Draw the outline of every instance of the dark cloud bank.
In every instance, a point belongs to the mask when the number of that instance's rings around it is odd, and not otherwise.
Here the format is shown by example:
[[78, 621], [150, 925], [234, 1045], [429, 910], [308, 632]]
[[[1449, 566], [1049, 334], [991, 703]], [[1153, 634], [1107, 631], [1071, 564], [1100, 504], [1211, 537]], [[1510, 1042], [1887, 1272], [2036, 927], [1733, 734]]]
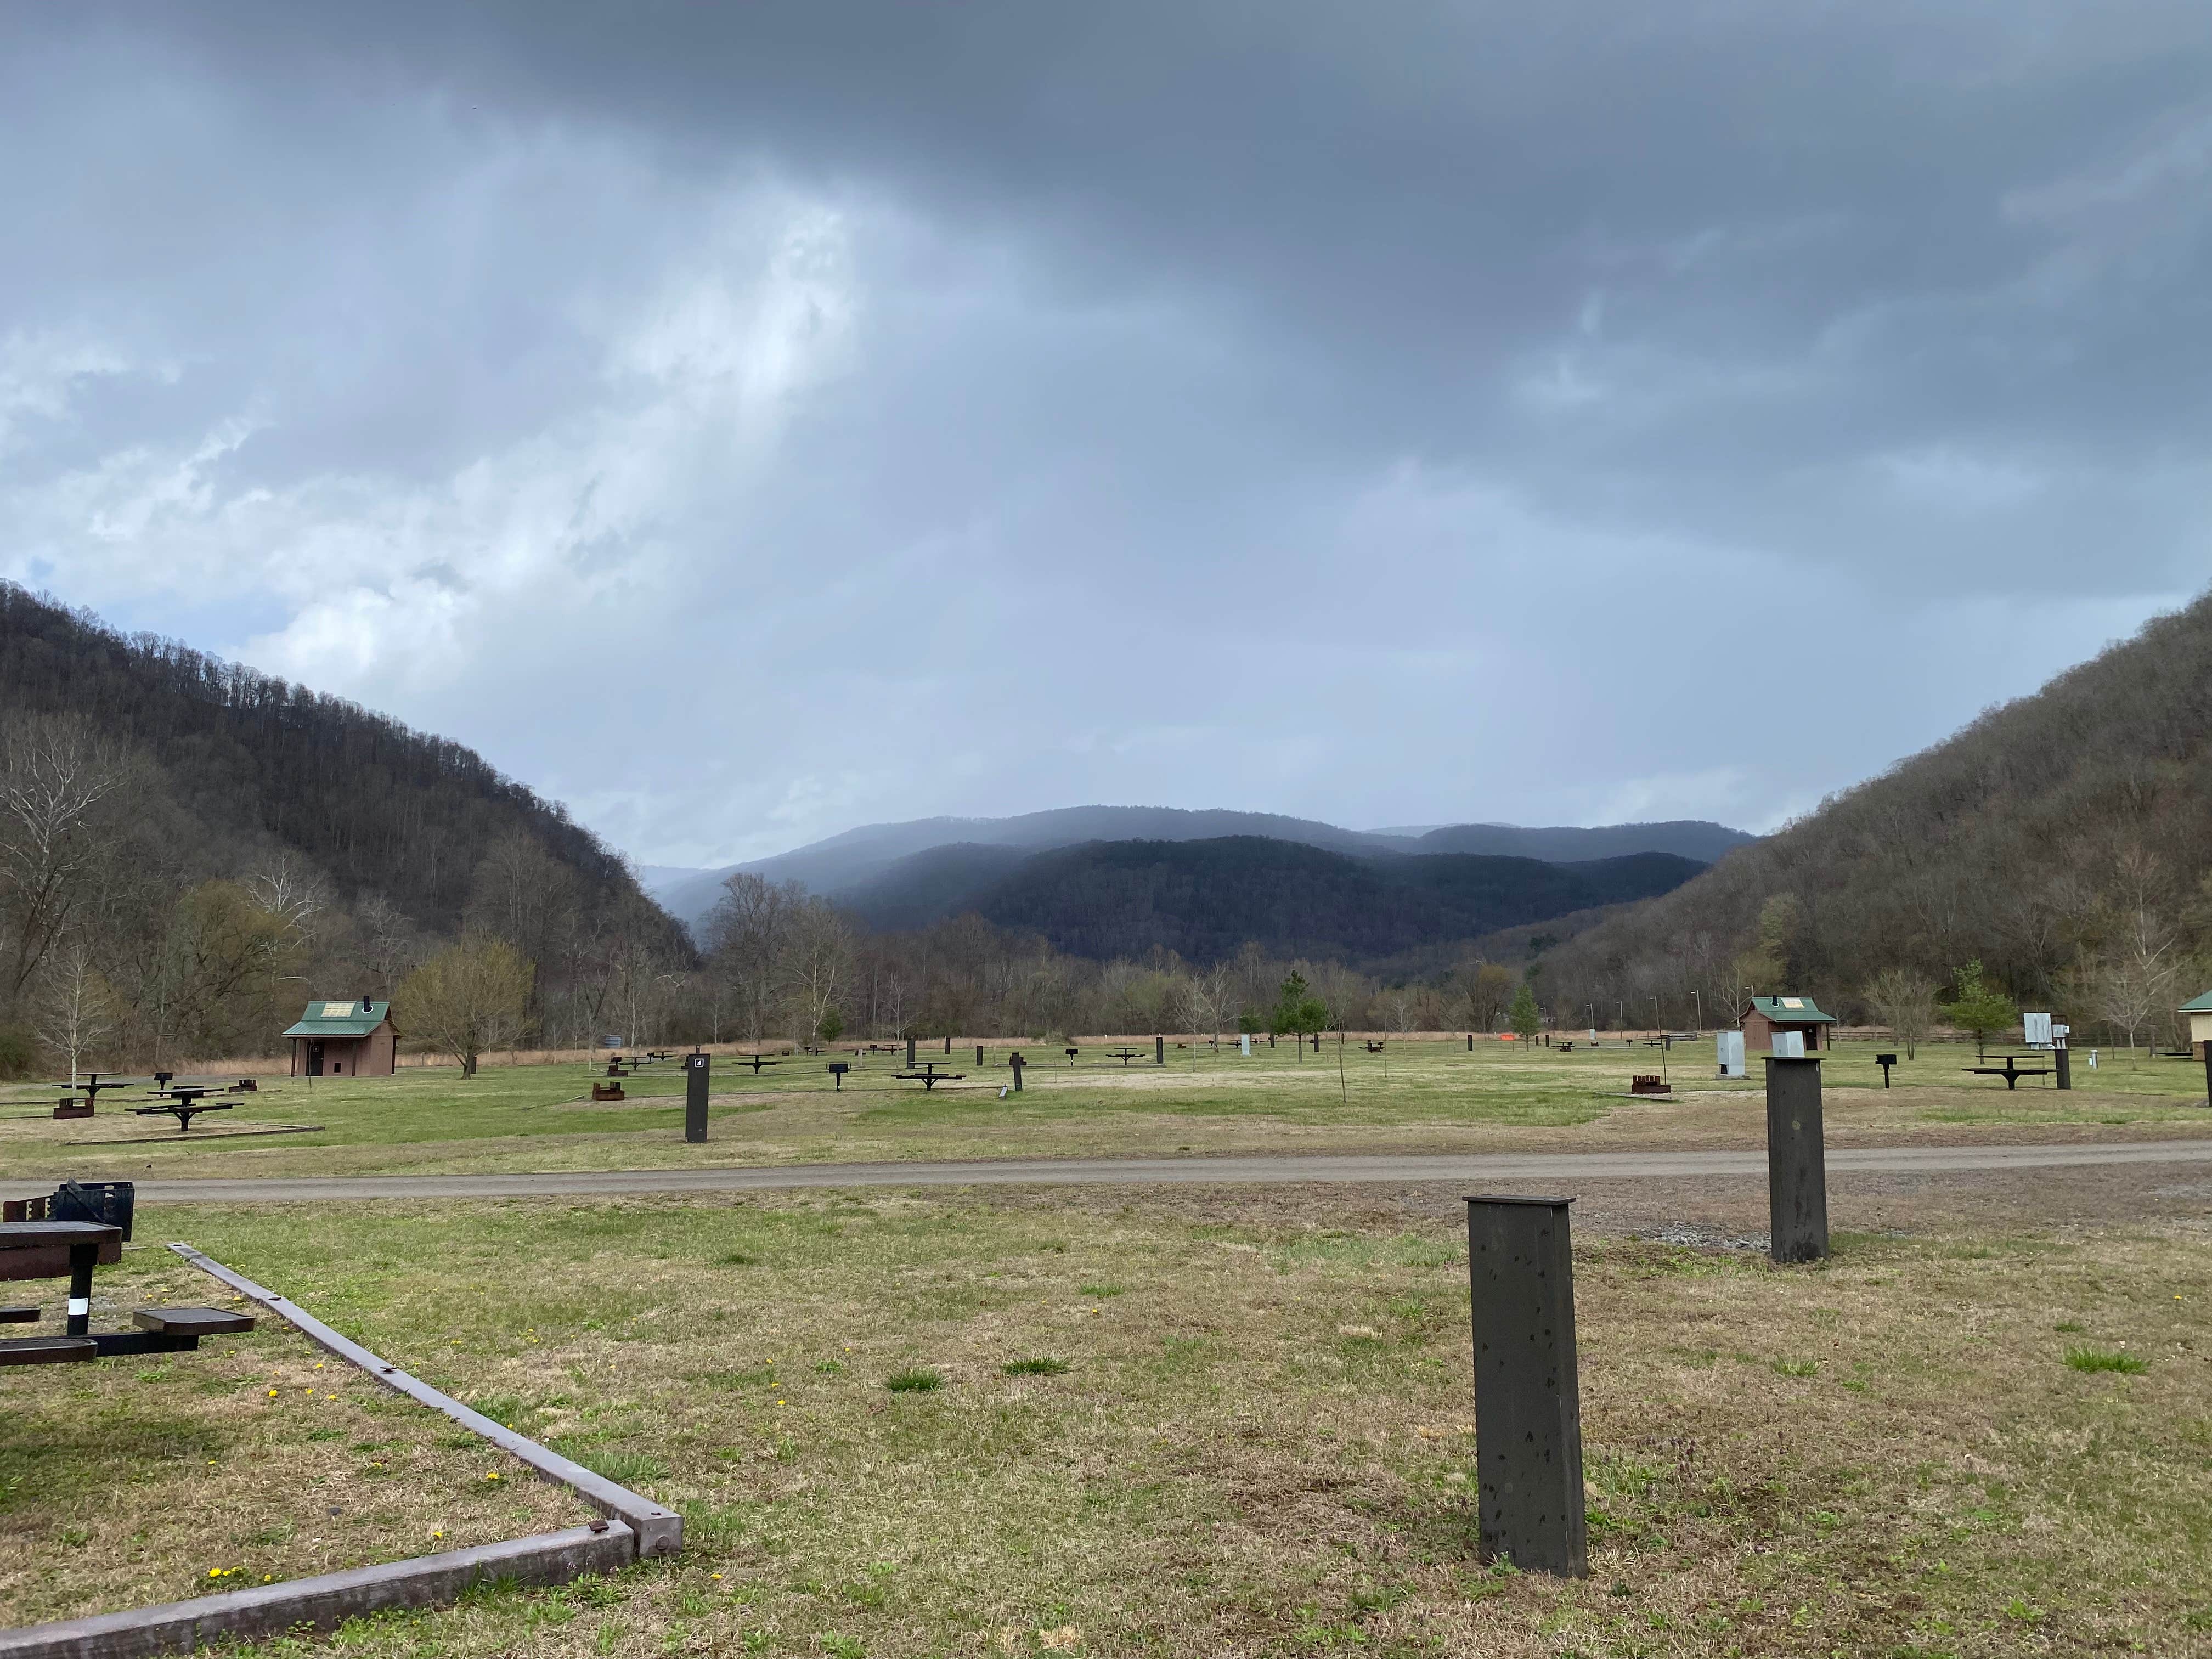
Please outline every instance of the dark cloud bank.
[[0, 64], [9, 143], [0, 148], [0, 572], [461, 736], [649, 860], [698, 864], [757, 855], [862, 821], [1113, 800], [1260, 808], [1355, 823], [1702, 816], [1764, 827], [2078, 659], [2204, 580], [2212, 17], [2201, 5], [1620, 5], [1541, 8], [1269, 6], [90, 8], [15, 15]]

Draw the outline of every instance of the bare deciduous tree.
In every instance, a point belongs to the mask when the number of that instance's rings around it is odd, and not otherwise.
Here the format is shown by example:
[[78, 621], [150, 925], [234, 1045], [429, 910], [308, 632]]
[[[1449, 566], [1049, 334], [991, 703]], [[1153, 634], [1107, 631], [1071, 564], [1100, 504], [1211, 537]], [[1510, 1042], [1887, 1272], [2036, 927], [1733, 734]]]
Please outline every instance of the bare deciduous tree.
[[1878, 1020], [1891, 1030], [1893, 1039], [1903, 1046], [1907, 1060], [1916, 1056], [1917, 1042], [1924, 1039], [1932, 1023], [1937, 987], [1931, 977], [1908, 968], [1891, 968], [1878, 975], [1863, 991], [1863, 999]]
[[825, 901], [816, 897], [797, 906], [793, 911], [780, 963], [780, 975], [801, 1042], [810, 1044], [823, 1035], [824, 1025], [850, 975], [853, 954], [852, 932], [841, 915]]
[[116, 750], [96, 736], [88, 721], [66, 716], [14, 719], [0, 727], [0, 929], [4, 929], [5, 991], [9, 1000], [20, 996], [65, 930], [111, 842], [102, 809], [124, 786], [128, 767]]
[[114, 1024], [111, 988], [94, 967], [92, 950], [81, 938], [51, 953], [35, 1006], [36, 1034], [50, 1049], [68, 1058], [70, 1089], [77, 1088], [82, 1059], [111, 1035]]

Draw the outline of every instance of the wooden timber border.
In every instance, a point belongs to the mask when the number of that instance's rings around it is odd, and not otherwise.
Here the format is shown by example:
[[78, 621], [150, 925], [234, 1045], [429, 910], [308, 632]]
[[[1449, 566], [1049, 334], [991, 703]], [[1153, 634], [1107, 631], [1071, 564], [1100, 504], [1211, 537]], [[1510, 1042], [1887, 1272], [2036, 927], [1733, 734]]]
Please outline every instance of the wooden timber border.
[[473, 1585], [494, 1580], [537, 1585], [563, 1583], [590, 1573], [612, 1573], [635, 1559], [635, 1538], [621, 1522], [599, 1520], [586, 1526], [363, 1568], [260, 1586], [187, 1601], [0, 1632], [0, 1654], [6, 1659], [149, 1659], [282, 1635], [304, 1628], [328, 1630], [347, 1619], [392, 1609], [452, 1604]]
[[605, 1518], [573, 1528], [166, 1604], [0, 1632], [0, 1659], [144, 1659], [305, 1629], [328, 1630], [345, 1620], [388, 1609], [451, 1604], [472, 1585], [494, 1580], [530, 1585], [560, 1584], [587, 1574], [612, 1572], [641, 1558], [674, 1555], [682, 1549], [681, 1516], [487, 1418], [362, 1347], [283, 1297], [180, 1242], [168, 1247], [185, 1261], [292, 1325], [314, 1343], [382, 1383], [468, 1429], [576, 1494]]
[[473, 1410], [349, 1340], [286, 1298], [247, 1279], [183, 1243], [168, 1247], [188, 1262], [290, 1323], [319, 1346], [363, 1370], [374, 1380], [444, 1415], [525, 1462], [541, 1476], [568, 1488], [601, 1515], [623, 1522], [635, 1535], [639, 1557], [673, 1556], [682, 1549], [682, 1519], [675, 1512], [597, 1474]]

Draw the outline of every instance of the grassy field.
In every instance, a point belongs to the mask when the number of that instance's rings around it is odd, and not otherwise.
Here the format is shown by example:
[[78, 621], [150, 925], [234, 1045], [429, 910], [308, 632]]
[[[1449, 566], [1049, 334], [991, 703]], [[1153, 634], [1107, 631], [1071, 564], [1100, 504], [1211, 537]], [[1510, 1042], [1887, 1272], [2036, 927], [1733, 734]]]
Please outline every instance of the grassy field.
[[[1779, 1270], [1755, 1255], [1584, 1234], [1577, 1249], [1594, 1575], [1574, 1584], [1495, 1569], [1474, 1559], [1464, 1241], [1443, 1194], [1425, 1211], [1300, 1189], [829, 1195], [724, 1200], [159, 1212], [161, 1236], [188, 1238], [440, 1385], [686, 1513], [684, 1558], [556, 1593], [488, 1593], [460, 1608], [349, 1628], [339, 1650], [361, 1656], [1122, 1654], [1571, 1656], [2184, 1654], [2212, 1645], [2212, 1392], [2203, 1313], [2212, 1272], [2203, 1223], [1946, 1231], [1939, 1210], [1893, 1235], [1847, 1236], [1825, 1267]], [[0, 1528], [10, 1541], [0, 1623], [185, 1593], [216, 1567], [279, 1575], [559, 1522], [557, 1492], [520, 1480], [357, 1376], [319, 1371], [299, 1340], [270, 1328], [156, 1364], [0, 1373]], [[139, 1248], [100, 1280], [112, 1303], [185, 1291], [165, 1252]]]
[[[589, 1515], [565, 1492], [532, 1479], [526, 1468], [378, 1386], [274, 1321], [247, 1336], [210, 1339], [192, 1352], [0, 1372], [0, 1624], [11, 1625], [161, 1601], [577, 1524]], [[98, 1273], [95, 1328], [124, 1326], [131, 1305], [246, 1305], [160, 1247], [134, 1244], [123, 1264]], [[11, 1334], [61, 1333], [61, 1285], [10, 1285], [11, 1301], [44, 1297], [44, 1325], [8, 1328]]]
[[[969, 1077], [930, 1092], [894, 1079], [891, 1056], [872, 1055], [836, 1091], [821, 1058], [794, 1057], [756, 1076], [726, 1056], [716, 1066], [713, 1139], [703, 1148], [681, 1142], [681, 1077], [672, 1066], [631, 1078], [626, 1103], [593, 1105], [588, 1068], [578, 1063], [487, 1066], [473, 1079], [452, 1068], [410, 1068], [394, 1079], [268, 1079], [260, 1092], [183, 1135], [168, 1118], [137, 1118], [112, 1094], [93, 1121], [52, 1121], [52, 1090], [0, 1090], [0, 1178], [35, 1186], [53, 1177], [447, 1171], [661, 1167], [679, 1164], [1227, 1151], [1464, 1151], [1493, 1147], [1758, 1145], [1759, 1083], [1716, 1080], [1711, 1042], [1679, 1045], [1665, 1062], [1682, 1096], [1672, 1103], [1626, 1098], [1630, 1073], [1659, 1069], [1656, 1052], [1613, 1044], [1570, 1054], [1496, 1043], [1395, 1042], [1380, 1057], [1353, 1045], [1297, 1059], [1289, 1047], [1249, 1058], [1170, 1048], [1168, 1066], [1115, 1064], [1093, 1045], [1071, 1067], [1056, 1049], [1034, 1050], [1024, 1093], [1003, 1096], [1006, 1049], [994, 1047], [979, 1071], [969, 1044], [951, 1057]], [[1951, 1044], [1924, 1048], [1883, 1091], [1870, 1044], [1848, 1044], [1826, 1064], [1831, 1133], [1837, 1142], [2210, 1131], [2201, 1068], [2185, 1061], [2116, 1057], [2094, 1070], [2077, 1063], [2073, 1092], [1966, 1076], [1972, 1052]]]

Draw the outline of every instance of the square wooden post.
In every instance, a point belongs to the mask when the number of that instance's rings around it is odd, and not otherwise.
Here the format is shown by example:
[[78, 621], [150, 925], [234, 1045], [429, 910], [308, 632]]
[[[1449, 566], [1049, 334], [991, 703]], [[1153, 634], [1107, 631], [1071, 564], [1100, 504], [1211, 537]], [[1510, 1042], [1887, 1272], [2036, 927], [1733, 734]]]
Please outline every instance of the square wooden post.
[[1825, 1258], [1829, 1253], [1820, 1060], [1816, 1057], [1767, 1056], [1766, 1100], [1770, 1188], [1771, 1256], [1777, 1262], [1799, 1262]]
[[1480, 1548], [1486, 1559], [1508, 1555], [1520, 1569], [1580, 1577], [1589, 1573], [1568, 1198], [1468, 1196], [1468, 1214]]

